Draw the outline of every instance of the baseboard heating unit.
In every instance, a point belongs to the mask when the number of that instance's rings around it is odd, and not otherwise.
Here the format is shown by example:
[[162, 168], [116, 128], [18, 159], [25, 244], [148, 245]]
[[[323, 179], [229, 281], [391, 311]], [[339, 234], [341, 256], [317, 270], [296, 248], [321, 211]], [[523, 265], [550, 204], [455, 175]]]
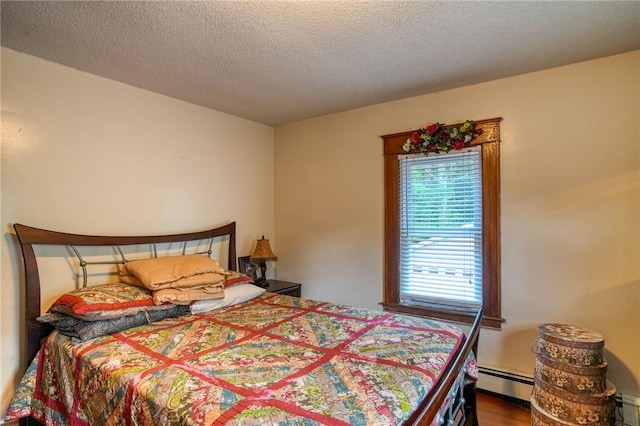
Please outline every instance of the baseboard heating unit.
[[477, 384], [477, 388], [527, 402], [529, 402], [531, 395], [534, 381], [532, 376], [527, 376], [515, 373], [479, 366], [479, 379]]

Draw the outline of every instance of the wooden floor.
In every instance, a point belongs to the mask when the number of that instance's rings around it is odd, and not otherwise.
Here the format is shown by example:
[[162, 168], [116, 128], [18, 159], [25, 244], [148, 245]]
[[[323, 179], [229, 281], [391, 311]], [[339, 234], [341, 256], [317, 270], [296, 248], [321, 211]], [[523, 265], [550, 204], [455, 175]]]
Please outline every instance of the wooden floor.
[[496, 396], [481, 392], [477, 392], [478, 410], [478, 420], [480, 426], [530, 426], [531, 422], [530, 417], [530, 409], [521, 404], [512, 402]]

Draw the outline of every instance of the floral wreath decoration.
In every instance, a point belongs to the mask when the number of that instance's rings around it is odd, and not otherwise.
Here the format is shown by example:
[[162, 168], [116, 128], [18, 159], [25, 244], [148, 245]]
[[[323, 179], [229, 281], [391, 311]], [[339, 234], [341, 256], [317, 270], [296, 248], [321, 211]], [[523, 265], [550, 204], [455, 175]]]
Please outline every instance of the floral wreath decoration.
[[408, 153], [422, 153], [426, 155], [431, 154], [446, 153], [452, 150], [460, 150], [469, 146], [472, 140], [483, 133], [482, 129], [476, 127], [476, 123], [471, 120], [466, 120], [461, 126], [448, 126], [437, 122], [413, 132], [410, 138], [403, 144], [402, 149]]

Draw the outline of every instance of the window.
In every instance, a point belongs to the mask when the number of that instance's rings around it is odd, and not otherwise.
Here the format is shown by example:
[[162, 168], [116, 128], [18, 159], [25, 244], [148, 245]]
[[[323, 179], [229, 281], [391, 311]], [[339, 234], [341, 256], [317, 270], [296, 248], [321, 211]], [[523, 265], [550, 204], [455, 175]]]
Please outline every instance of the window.
[[400, 158], [400, 200], [399, 204], [400, 226], [400, 302], [420, 306], [436, 306], [445, 305], [452, 309], [482, 306], [482, 191], [481, 158], [479, 149], [467, 152], [426, 157], [420, 154]]
[[474, 309], [481, 305], [484, 309], [483, 325], [498, 328], [501, 324], [500, 294], [499, 197], [499, 119], [476, 122], [485, 132], [472, 142], [473, 149], [434, 156], [405, 155], [401, 147], [411, 133], [383, 136], [385, 147], [385, 278], [383, 307], [387, 310], [430, 316], [457, 321], [472, 322]]

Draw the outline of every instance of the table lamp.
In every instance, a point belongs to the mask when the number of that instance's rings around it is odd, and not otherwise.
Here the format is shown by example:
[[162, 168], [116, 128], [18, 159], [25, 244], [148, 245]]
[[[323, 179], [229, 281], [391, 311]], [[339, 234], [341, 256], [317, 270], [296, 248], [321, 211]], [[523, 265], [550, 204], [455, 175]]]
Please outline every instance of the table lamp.
[[255, 285], [256, 284], [263, 287], [267, 287], [268, 283], [266, 277], [266, 269], [267, 271], [266, 261], [268, 260], [277, 261], [277, 256], [273, 252], [270, 246], [268, 239], [264, 239], [264, 234], [261, 239], [257, 240], [257, 243], [255, 249], [249, 258], [258, 262], [260, 267], [261, 277], [257, 278]]

